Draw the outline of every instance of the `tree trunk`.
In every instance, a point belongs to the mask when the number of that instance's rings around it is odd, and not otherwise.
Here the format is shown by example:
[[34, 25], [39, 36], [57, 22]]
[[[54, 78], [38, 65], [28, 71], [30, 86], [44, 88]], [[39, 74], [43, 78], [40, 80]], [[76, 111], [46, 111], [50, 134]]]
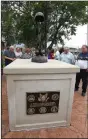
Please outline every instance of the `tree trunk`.
[[52, 47], [56, 39], [58, 31], [61, 26], [61, 25], [60, 23], [57, 27], [56, 32], [55, 31], [53, 39], [50, 45], [49, 44], [49, 48], [53, 48]]
[[60, 25], [56, 26], [56, 30], [53, 36], [53, 38], [51, 44], [50, 43], [49, 48], [52, 48], [53, 45], [56, 40], [56, 39], [58, 32], [58, 31], [62, 25], [63, 14], [65, 13], [63, 13], [60, 18], [58, 22], [60, 23], [58, 24]]

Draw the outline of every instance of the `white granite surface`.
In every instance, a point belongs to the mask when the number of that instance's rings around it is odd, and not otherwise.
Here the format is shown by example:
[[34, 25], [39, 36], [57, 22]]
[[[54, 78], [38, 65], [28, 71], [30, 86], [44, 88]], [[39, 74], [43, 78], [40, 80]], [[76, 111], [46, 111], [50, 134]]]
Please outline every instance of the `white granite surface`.
[[76, 66], [69, 64], [59, 61], [55, 60], [48, 60], [48, 62], [46, 63], [35, 63], [30, 61], [32, 60], [26, 59], [18, 59], [16, 60], [4, 68], [4, 73], [7, 74], [27, 74], [38, 73], [36, 74], [41, 73], [49, 73], [47, 74], [52, 73], [74, 73], [79, 72], [79, 68]]
[[[27, 59], [18, 59], [13, 62], [4, 68], [4, 72], [7, 76], [7, 89], [8, 101], [9, 121], [9, 127], [10, 131], [27, 130], [37, 129], [44, 128], [48, 128], [66, 126], [66, 127], [70, 126], [71, 120], [72, 103], [73, 103], [74, 90], [75, 82], [76, 72], [80, 72], [78, 67], [55, 60], [50, 60], [46, 63], [34, 63]], [[60, 91], [60, 100], [59, 102], [58, 113], [51, 113], [41, 114], [27, 115], [26, 112], [27, 107], [26, 106], [26, 93], [39, 93], [46, 92], [46, 94], [48, 90], [49, 92], [56, 91]]]

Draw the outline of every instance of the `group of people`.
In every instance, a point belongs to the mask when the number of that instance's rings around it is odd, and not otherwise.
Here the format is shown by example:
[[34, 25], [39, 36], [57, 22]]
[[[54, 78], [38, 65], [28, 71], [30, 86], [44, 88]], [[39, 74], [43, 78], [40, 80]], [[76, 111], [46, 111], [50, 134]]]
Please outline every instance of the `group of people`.
[[62, 51], [58, 50], [54, 53], [54, 50], [51, 50], [49, 53], [48, 58], [50, 59], [54, 59], [65, 62], [71, 64], [76, 65], [80, 68], [80, 72], [76, 74], [76, 80], [75, 87], [75, 91], [78, 91], [79, 87], [80, 80], [82, 79], [82, 96], [85, 96], [86, 94], [88, 82], [88, 46], [84, 45], [83, 45], [81, 49], [81, 53], [78, 54], [80, 55], [78, 55], [76, 60], [75, 57], [71, 52], [70, 52], [68, 48], [61, 49], [61, 50]]
[[24, 59], [28, 59], [32, 57], [32, 53], [30, 49], [31, 48], [26, 48], [24, 53], [23, 51], [22, 53], [22, 49], [18, 47], [17, 46], [16, 50], [14, 50], [14, 46], [10, 46], [9, 49], [4, 50], [3, 53], [5, 63], [5, 67], [6, 66], [18, 58]]
[[[61, 48], [59, 51], [58, 48], [55, 52], [53, 49], [48, 51], [48, 59], [54, 59], [65, 62], [71, 64], [79, 66], [80, 70], [79, 74], [78, 72], [76, 76], [75, 91], [78, 91], [79, 87], [80, 80], [82, 79], [82, 96], [85, 96], [87, 90], [88, 80], [88, 46], [84, 45], [83, 45], [81, 50], [83, 51], [78, 55], [77, 59], [75, 59], [74, 55], [70, 52], [68, 48]], [[10, 48], [6, 50], [3, 51], [3, 53], [5, 61], [5, 66], [6, 66], [12, 62], [16, 59], [18, 58], [25, 59], [29, 59], [35, 55], [35, 52], [31, 51], [31, 49], [30, 48], [26, 48], [25, 51], [26, 52], [22, 52], [21, 48], [17, 47], [15, 51], [13, 46], [10, 46]]]
[[75, 58], [73, 54], [69, 51], [69, 48], [65, 47], [66, 48], [61, 48], [59, 51], [59, 47], [55, 52], [53, 49], [50, 51], [49, 50], [48, 59], [54, 59], [58, 60], [71, 64], [75, 64]]

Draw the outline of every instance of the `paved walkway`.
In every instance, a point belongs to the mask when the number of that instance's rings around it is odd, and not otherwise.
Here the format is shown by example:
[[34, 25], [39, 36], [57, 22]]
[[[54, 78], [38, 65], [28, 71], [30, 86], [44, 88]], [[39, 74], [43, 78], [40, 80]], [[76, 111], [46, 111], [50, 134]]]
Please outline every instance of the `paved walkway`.
[[[74, 94], [74, 98], [72, 114], [71, 121], [71, 126], [68, 128], [58, 128], [48, 129], [44, 129], [32, 131], [28, 131], [14, 132], [9, 132], [8, 115], [8, 107], [7, 96], [6, 89], [7, 91], [6, 84], [6, 80], [4, 76], [2, 79], [2, 138], [88, 138], [87, 133], [87, 124], [88, 120], [87, 113], [87, 105], [88, 107], [87, 100], [88, 102], [87, 97], [86, 95], [86, 97], [82, 97], [81, 94], [81, 90], [78, 91], [80, 92], [75, 92]], [[87, 93], [88, 95], [88, 90]]]

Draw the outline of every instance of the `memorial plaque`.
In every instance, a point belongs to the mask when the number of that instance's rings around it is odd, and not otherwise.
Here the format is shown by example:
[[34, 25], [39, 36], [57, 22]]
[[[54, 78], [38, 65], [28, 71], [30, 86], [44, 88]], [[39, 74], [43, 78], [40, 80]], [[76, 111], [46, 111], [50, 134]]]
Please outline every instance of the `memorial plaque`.
[[40, 92], [36, 93], [38, 92], [34, 93], [28, 93], [27, 91], [26, 96], [26, 103], [27, 115], [38, 114], [54, 113], [58, 113], [59, 105], [60, 92], [56, 92], [55, 91], [51, 92]]

